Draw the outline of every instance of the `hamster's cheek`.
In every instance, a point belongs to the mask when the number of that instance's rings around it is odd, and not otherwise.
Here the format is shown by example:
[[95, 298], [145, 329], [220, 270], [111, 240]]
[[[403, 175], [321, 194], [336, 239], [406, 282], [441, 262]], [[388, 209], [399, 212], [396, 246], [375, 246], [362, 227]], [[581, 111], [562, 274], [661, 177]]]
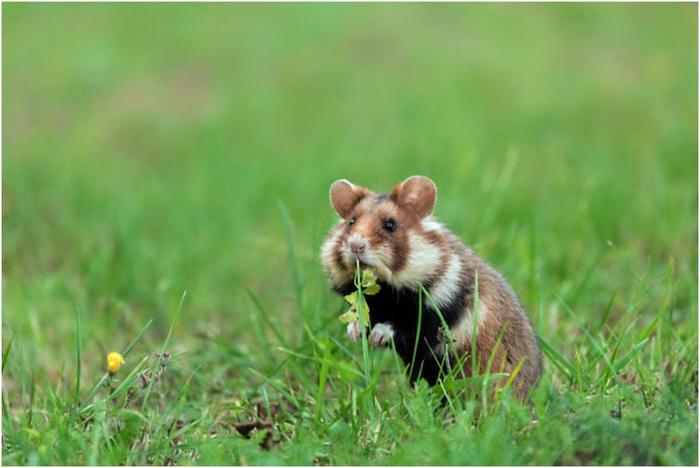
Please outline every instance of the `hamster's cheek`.
[[375, 246], [371, 249], [371, 264], [380, 280], [386, 281], [390, 279], [393, 275], [390, 267], [393, 263], [392, 249], [385, 245], [382, 244]]

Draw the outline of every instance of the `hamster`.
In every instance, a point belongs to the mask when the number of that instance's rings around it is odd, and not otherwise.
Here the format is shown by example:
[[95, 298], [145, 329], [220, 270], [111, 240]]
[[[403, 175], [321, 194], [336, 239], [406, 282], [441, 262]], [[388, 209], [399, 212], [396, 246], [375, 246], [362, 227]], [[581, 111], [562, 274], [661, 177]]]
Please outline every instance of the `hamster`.
[[[512, 385], [515, 394], [523, 398], [542, 375], [542, 358], [531, 323], [512, 288], [501, 274], [479, 257], [457, 237], [432, 217], [437, 191], [434, 181], [424, 176], [413, 176], [396, 185], [389, 193], [376, 193], [343, 179], [332, 183], [329, 194], [331, 205], [342, 219], [332, 228], [322, 244], [321, 263], [334, 291], [344, 296], [355, 290], [353, 279], [357, 263], [374, 271], [381, 289], [377, 295], [365, 296], [370, 310], [369, 344], [379, 347], [389, 346], [391, 342], [409, 370], [409, 378], [412, 383], [423, 377], [431, 386], [452, 366], [463, 362], [463, 375], [471, 375], [472, 334], [475, 320], [477, 325], [475, 347], [480, 373], [513, 372], [520, 366]], [[348, 337], [355, 342], [362, 336], [359, 324], [354, 321], [347, 326]], [[419, 297], [423, 302], [419, 328]], [[430, 294], [418, 295], [422, 288]], [[478, 302], [474, 291], [478, 283]], [[477, 302], [476, 319], [472, 316]], [[438, 308], [444, 323], [433, 306]]]

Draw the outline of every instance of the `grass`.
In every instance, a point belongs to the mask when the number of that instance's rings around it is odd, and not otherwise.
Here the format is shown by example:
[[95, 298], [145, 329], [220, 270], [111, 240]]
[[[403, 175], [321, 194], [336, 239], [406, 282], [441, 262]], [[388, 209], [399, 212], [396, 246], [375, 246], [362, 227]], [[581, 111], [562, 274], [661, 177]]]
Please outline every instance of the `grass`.
[[[3, 257], [2, 464], [698, 464], [697, 6], [693, 4], [487, 5], [89, 5], [3, 4]], [[436, 215], [511, 281], [532, 317], [545, 357], [545, 374], [528, 408], [504, 393], [492, 401], [480, 402], [461, 380], [448, 377], [439, 387], [410, 386], [394, 353], [350, 344], [338, 319], [344, 302], [329, 292], [318, 261], [319, 244], [334, 218], [326, 196], [331, 181], [343, 177], [381, 190], [414, 173], [434, 178], [439, 191]], [[120, 372], [102, 382], [107, 352], [131, 349]]]

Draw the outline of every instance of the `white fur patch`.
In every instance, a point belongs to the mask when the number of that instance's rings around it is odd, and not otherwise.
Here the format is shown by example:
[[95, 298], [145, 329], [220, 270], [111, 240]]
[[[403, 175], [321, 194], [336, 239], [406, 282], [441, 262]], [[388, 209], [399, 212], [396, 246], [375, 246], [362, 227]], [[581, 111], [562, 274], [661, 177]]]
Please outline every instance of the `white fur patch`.
[[426, 231], [444, 231], [444, 226], [432, 217], [428, 217], [421, 221], [421, 227]]
[[321, 260], [323, 268], [330, 279], [334, 284], [339, 285], [348, 280], [349, 276], [347, 272], [340, 270], [336, 264], [334, 257], [334, 251], [337, 243], [342, 234], [342, 230], [338, 226], [344, 222], [341, 219], [334, 229], [335, 231], [323, 244], [321, 250]]
[[438, 306], [443, 306], [449, 304], [459, 292], [462, 269], [462, 258], [457, 254], [453, 252], [449, 256], [448, 264], [447, 268], [443, 274], [430, 289], [431, 296]]
[[[455, 341], [455, 343], [457, 350], [464, 350], [470, 343], [473, 330], [473, 310], [470, 306], [465, 312], [463, 316], [451, 330], [452, 336]], [[484, 302], [480, 301], [477, 310], [477, 330], [485, 324], [485, 319], [489, 311]]]
[[441, 251], [439, 247], [427, 241], [420, 236], [413, 234], [409, 234], [408, 241], [410, 254], [405, 266], [399, 272], [395, 274], [391, 281], [394, 285], [399, 286], [417, 287], [419, 284], [423, 283], [433, 274], [440, 264], [441, 258]]
[[393, 278], [393, 273], [389, 265], [392, 265], [392, 253], [390, 248], [382, 245], [370, 250], [369, 252], [365, 257], [365, 263], [373, 268], [380, 280], [391, 283]]

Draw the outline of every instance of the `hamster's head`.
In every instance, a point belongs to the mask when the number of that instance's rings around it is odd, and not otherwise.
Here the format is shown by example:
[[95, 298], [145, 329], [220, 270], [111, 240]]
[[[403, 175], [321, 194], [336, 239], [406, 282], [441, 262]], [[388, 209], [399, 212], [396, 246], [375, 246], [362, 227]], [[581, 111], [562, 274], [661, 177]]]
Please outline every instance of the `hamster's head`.
[[336, 181], [330, 187], [330, 203], [341, 218], [328, 235], [322, 247], [321, 257], [324, 270], [336, 289], [341, 289], [352, 281], [357, 261], [364, 268], [369, 267], [375, 271], [379, 280], [400, 287], [408, 286], [415, 287], [427, 280], [440, 263], [440, 250], [428, 233], [439, 225], [430, 219], [436, 200], [436, 187], [433, 181], [424, 176], [413, 176], [396, 185], [389, 193], [378, 194], [344, 179]]

